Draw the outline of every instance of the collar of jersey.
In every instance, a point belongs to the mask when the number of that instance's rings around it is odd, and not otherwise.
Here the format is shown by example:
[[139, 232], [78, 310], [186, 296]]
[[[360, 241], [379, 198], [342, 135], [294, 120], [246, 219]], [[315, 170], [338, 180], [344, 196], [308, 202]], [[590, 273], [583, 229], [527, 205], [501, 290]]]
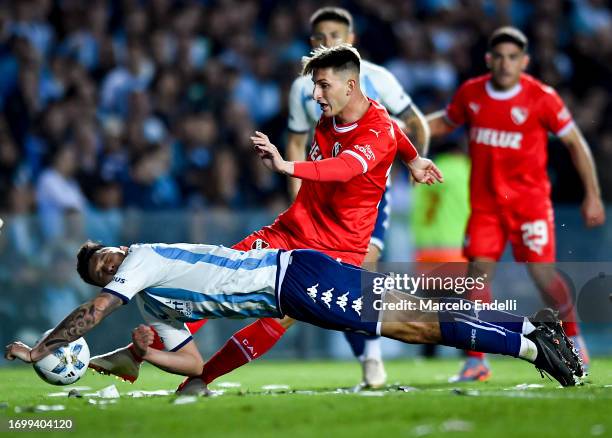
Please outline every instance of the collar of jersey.
[[503, 91], [498, 91], [494, 89], [490, 81], [487, 81], [485, 85], [486, 92], [492, 99], [499, 100], [507, 100], [512, 98], [519, 94], [522, 89], [521, 83], [520, 82], [511, 88], [507, 90]]
[[337, 125], [335, 119], [335, 115], [333, 118], [332, 116], [333, 122], [333, 126], [335, 131], [341, 133], [345, 133], [355, 129], [358, 125], [357, 121], [349, 125]]

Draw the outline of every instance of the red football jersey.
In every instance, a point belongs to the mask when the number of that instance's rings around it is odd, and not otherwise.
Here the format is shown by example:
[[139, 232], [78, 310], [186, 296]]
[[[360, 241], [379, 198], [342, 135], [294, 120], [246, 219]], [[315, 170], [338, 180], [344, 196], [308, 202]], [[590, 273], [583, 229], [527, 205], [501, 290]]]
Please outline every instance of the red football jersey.
[[549, 132], [562, 136], [569, 132], [573, 125], [572, 117], [555, 90], [543, 84], [527, 74], [523, 74], [515, 87], [502, 92], [495, 90], [490, 83], [490, 74], [469, 80], [461, 86], [446, 109], [447, 120], [456, 125], [469, 124], [469, 140], [472, 165], [470, 185], [472, 209], [491, 210], [497, 206], [516, 205], [526, 205], [535, 200], [550, 199], [550, 184], [546, 170], [547, 162], [547, 138]]
[[307, 160], [312, 161], [334, 157], [340, 154], [349, 154], [361, 163], [364, 172], [345, 183], [337, 182], [322, 182], [303, 180], [295, 202], [276, 221], [294, 237], [305, 243], [306, 247], [318, 250], [332, 250], [358, 253], [365, 256], [377, 215], [377, 207], [384, 192], [391, 168], [397, 149], [397, 144], [393, 125], [385, 108], [369, 98], [371, 104], [365, 115], [355, 123], [348, 125], [336, 125], [334, 117], [322, 117], [317, 124]]

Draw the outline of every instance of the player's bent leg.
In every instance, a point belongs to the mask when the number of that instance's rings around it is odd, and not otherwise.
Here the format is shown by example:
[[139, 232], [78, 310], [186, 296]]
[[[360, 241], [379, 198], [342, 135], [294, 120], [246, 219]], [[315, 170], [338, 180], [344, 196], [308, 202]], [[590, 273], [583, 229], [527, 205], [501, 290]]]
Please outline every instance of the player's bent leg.
[[205, 364], [200, 376], [186, 378], [177, 389], [177, 393], [183, 393], [183, 390], [206, 386], [217, 378], [230, 372], [263, 355], [272, 348], [285, 332], [296, 320], [287, 317], [282, 319], [264, 318], [258, 320], [235, 333]]

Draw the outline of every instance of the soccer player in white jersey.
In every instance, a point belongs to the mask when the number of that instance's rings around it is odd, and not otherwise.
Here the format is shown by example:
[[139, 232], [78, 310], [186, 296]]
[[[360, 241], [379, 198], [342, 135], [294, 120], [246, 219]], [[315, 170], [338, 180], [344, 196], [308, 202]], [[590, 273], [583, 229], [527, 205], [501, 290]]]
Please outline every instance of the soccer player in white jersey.
[[[360, 84], [365, 95], [383, 105], [392, 116], [404, 122], [411, 139], [421, 156], [426, 156], [429, 140], [429, 127], [424, 117], [394, 76], [383, 67], [362, 59], [360, 73]], [[312, 133], [313, 128], [321, 117], [321, 108], [313, 98], [313, 83], [310, 77], [301, 75], [292, 84], [289, 100], [289, 114], [286, 156], [289, 161], [300, 161], [304, 159], [308, 140]], [[345, 43], [353, 44], [355, 38], [352, 15], [345, 9], [337, 7], [323, 7], [314, 12], [310, 19], [311, 36], [310, 42], [313, 49], [320, 47], [332, 47]], [[378, 339], [347, 333], [346, 337], [354, 354], [362, 365], [363, 381], [366, 386], [377, 387], [385, 383], [386, 378]], [[384, 248], [385, 232], [388, 227], [390, 212], [390, 196], [387, 188], [378, 207], [378, 215], [363, 266], [375, 266]], [[301, 180], [294, 178], [288, 178], [290, 197], [295, 198], [301, 185]]]
[[[564, 386], [574, 386], [582, 375], [582, 365], [552, 311], [547, 323], [531, 322], [528, 318], [497, 311], [475, 311], [472, 302], [454, 297], [429, 300], [431, 310], [422, 310], [421, 299], [396, 291], [385, 283], [392, 278], [343, 263], [314, 250], [293, 250], [257, 249], [245, 252], [214, 245], [192, 244], [140, 244], [117, 248], [86, 242], [79, 251], [77, 269], [84, 281], [103, 288], [96, 297], [75, 309], [32, 349], [19, 341], [6, 346], [5, 357], [10, 360], [18, 358], [26, 362], [35, 362], [60, 347], [83, 336], [118, 307], [135, 299], [148, 325], [138, 327], [133, 333], [132, 355], [171, 373], [194, 376], [201, 372], [204, 362], [184, 322], [206, 318], [279, 318], [284, 315], [328, 329], [356, 331], [383, 336], [410, 343], [432, 343], [507, 355], [527, 360], [554, 377]], [[165, 344], [165, 351], [148, 347], [153, 341], [153, 326]], [[410, 301], [416, 310], [390, 310]], [[485, 316], [500, 323], [484, 322]]]

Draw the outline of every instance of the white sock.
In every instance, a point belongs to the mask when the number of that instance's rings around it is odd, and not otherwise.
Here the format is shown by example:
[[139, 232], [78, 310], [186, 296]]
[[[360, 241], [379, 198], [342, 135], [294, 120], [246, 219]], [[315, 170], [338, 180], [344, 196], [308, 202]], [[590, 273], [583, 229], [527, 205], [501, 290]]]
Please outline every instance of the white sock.
[[522, 333], [523, 335], [527, 335], [531, 333], [536, 330], [536, 327], [531, 323], [527, 317], [525, 317], [523, 322], [522, 329]]
[[363, 360], [369, 359], [373, 359], [382, 360], [382, 356], [380, 342], [380, 338], [375, 339], [369, 339], [365, 341], [364, 354], [360, 357], [363, 357]]
[[527, 338], [523, 335], [521, 335], [521, 344], [520, 346], [519, 357], [533, 363], [537, 357], [538, 352], [536, 344], [532, 341]]

